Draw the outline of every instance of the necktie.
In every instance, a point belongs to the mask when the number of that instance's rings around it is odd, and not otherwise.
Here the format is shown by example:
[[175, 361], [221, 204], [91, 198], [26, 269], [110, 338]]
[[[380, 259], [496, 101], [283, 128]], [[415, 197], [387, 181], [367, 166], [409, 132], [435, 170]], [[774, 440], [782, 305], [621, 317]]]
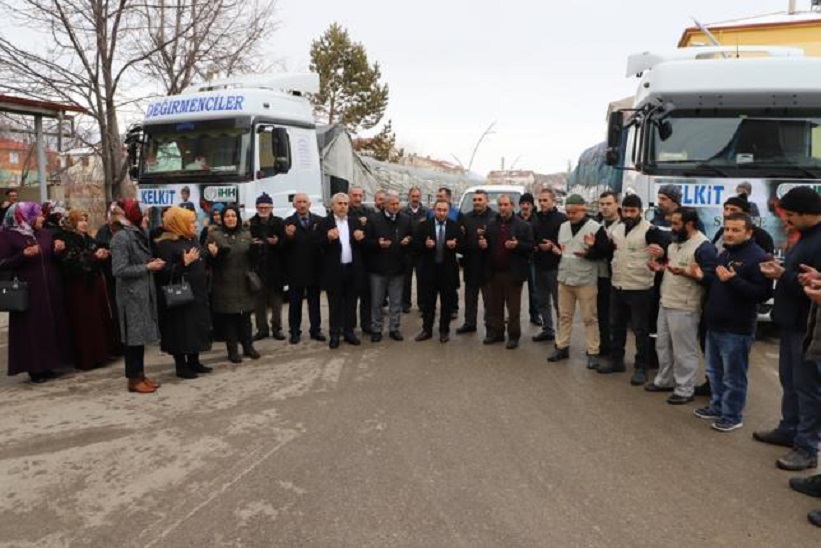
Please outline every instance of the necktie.
[[308, 218], [306, 217], [302, 217], [302, 224], [303, 228], [308, 228]]
[[436, 253], [436, 262], [439, 263], [443, 262], [444, 256], [445, 229], [444, 223], [438, 222], [437, 225]]

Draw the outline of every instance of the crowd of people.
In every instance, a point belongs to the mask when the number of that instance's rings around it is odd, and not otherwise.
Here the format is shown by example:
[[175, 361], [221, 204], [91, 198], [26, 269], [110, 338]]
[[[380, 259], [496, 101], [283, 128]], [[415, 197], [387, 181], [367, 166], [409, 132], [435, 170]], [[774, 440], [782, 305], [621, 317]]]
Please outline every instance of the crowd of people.
[[[92, 369], [123, 355], [129, 392], [154, 393], [161, 384], [145, 375], [144, 346], [158, 342], [162, 351], [173, 356], [178, 377], [189, 380], [213, 371], [199, 360], [215, 341], [224, 341], [229, 362], [261, 358], [253, 342], [269, 337], [294, 344], [301, 342], [303, 303], [307, 301], [309, 337], [337, 349], [343, 343], [359, 347], [363, 334], [375, 345], [384, 338], [403, 341], [402, 317], [411, 311], [414, 279], [422, 326], [414, 341], [450, 341], [452, 321], [458, 317], [460, 286], [464, 285], [464, 323], [454, 330], [458, 336], [478, 332], [480, 294], [483, 302], [484, 342], [515, 350], [522, 340], [522, 293], [527, 283], [529, 322], [541, 327], [532, 342], [554, 342], [547, 359], [552, 364], [569, 358], [574, 317], [581, 312], [586, 366], [603, 374], [626, 372], [628, 327], [636, 340], [630, 383], [651, 392], [670, 392], [667, 404], [690, 404], [698, 394], [709, 395], [709, 403], [693, 411], [716, 431], [730, 432], [742, 427], [750, 356], [760, 304], [774, 297], [773, 319], [780, 331], [779, 374], [783, 392], [781, 421], [773, 429], [752, 434], [757, 441], [791, 448], [776, 465], [792, 472], [816, 468], [821, 423], [821, 196], [808, 186], [792, 188], [778, 204], [787, 229], [794, 235], [782, 261], [774, 257], [773, 238], [757, 225], [745, 187], [724, 202], [723, 226], [710, 241], [696, 210], [681, 206], [681, 189], [674, 184], [659, 187], [657, 216], [648, 221], [639, 196], [602, 193], [595, 218], [582, 196], [570, 195], [560, 213], [552, 189], [522, 195], [517, 204], [502, 194], [492, 209], [486, 191], [475, 191], [472, 210], [463, 214], [453, 205], [450, 189], [441, 188], [431, 209], [422, 204], [419, 188], [410, 190], [404, 208], [397, 192], [377, 191], [373, 209], [365, 205], [361, 187], [333, 196], [328, 216], [314, 215], [308, 195], [293, 196], [293, 214], [285, 219], [273, 215], [273, 200], [265, 192], [256, 199], [256, 214], [246, 222], [235, 204], [214, 204], [208, 223], [198, 234], [194, 205], [190, 201], [163, 211], [161, 226], [149, 232], [147, 216], [135, 199], [111, 203], [105, 224], [92, 236], [86, 212], [71, 209], [58, 218], [34, 202], [6, 202], [0, 239], [0, 272], [28, 283], [28, 310], [10, 313], [8, 374], [28, 373], [33, 383], [47, 382], [61, 368]], [[791, 479], [790, 486], [803, 493], [821, 497], [821, 475]], [[323, 290], [328, 302], [328, 335], [323, 334], [320, 301]], [[708, 382], [696, 386], [702, 354]], [[286, 298], [288, 304], [287, 337], [281, 313]], [[821, 510], [809, 516], [821, 525]]]

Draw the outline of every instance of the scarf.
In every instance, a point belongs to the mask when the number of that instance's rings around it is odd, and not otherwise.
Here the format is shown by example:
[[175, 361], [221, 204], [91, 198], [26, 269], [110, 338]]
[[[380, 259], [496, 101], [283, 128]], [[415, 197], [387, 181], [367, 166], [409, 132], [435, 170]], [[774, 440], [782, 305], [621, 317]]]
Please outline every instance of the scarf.
[[195, 213], [185, 208], [179, 207], [171, 207], [163, 214], [163, 226], [164, 232], [156, 241], [172, 240], [176, 240], [180, 238], [189, 239], [194, 238], [194, 233], [191, 229], [191, 225], [194, 221], [196, 217]]
[[42, 209], [39, 204], [32, 202], [18, 202], [9, 208], [3, 221], [3, 228], [15, 231], [27, 237], [35, 238], [33, 226], [37, 218], [42, 213]]

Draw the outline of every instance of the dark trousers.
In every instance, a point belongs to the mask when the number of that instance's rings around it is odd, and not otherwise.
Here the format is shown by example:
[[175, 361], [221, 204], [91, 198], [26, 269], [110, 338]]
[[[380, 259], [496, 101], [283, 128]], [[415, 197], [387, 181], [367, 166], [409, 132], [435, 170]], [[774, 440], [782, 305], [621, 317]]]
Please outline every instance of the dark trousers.
[[531, 321], [536, 320], [542, 320], [539, 307], [536, 288], [535, 267], [531, 262], [529, 265], [529, 274], [527, 282], [528, 291], [529, 316]]
[[193, 366], [199, 364], [199, 356], [198, 352], [193, 354], [174, 354], [173, 356], [175, 363], [176, 369], [182, 369]]
[[454, 308], [452, 284], [446, 283], [447, 276], [445, 270], [442, 265], [435, 265], [432, 278], [422, 289], [424, 295], [423, 318], [423, 330], [432, 333], [435, 316], [437, 296], [439, 299], [440, 305], [439, 332], [442, 334], [448, 334], [450, 330], [451, 315]]
[[489, 301], [487, 309], [487, 327], [488, 335], [497, 337], [505, 334], [505, 309], [507, 309], [507, 332], [510, 339], [518, 340], [521, 335], [520, 315], [521, 309], [521, 298], [523, 283], [515, 280], [509, 271], [493, 272], [488, 286], [489, 294]]
[[343, 265], [337, 287], [330, 289], [326, 293], [329, 309], [329, 323], [330, 335], [338, 337], [343, 334], [348, 335], [353, 334], [356, 318], [357, 289], [352, 265]]
[[649, 328], [649, 321], [653, 298], [653, 290], [624, 290], [611, 287], [610, 326], [611, 333], [610, 350], [611, 356], [614, 361], [624, 361], [628, 322], [631, 323], [635, 334], [636, 344], [635, 368], [647, 370], [648, 366], [648, 353], [650, 345]]
[[610, 342], [611, 338], [610, 333], [611, 279], [609, 278], [599, 277], [597, 284], [597, 304], [598, 326], [600, 337], [600, 355], [608, 355], [610, 351]]
[[125, 372], [127, 379], [142, 379], [144, 376], [144, 346], [125, 346], [124, 349]]
[[487, 284], [481, 286], [465, 283], [465, 309], [464, 324], [473, 327], [477, 327], [478, 307], [478, 303], [480, 292], [482, 296], [484, 314], [483, 312], [485, 326], [487, 323], [487, 310], [489, 299], [488, 288]]
[[[371, 292], [369, 278], [369, 276], [365, 276], [365, 281], [361, 282], [357, 288], [357, 298], [359, 302], [359, 322], [364, 333], [368, 333], [372, 332]], [[357, 327], [356, 317], [355, 319], [353, 328]]]
[[245, 313], [229, 314], [219, 314], [223, 329], [226, 344], [229, 350], [239, 342], [245, 350], [252, 346], [251, 315], [250, 312]]
[[782, 329], [779, 353], [779, 376], [782, 388], [782, 418], [778, 428], [794, 438], [794, 447], [811, 454], [817, 454], [821, 433], [821, 362], [805, 360], [803, 349], [803, 341], [805, 333]]
[[419, 269], [417, 256], [409, 255], [406, 259], [403, 288], [402, 303], [404, 308], [409, 308], [412, 304], [412, 281], [415, 271], [416, 275], [417, 308], [423, 309], [423, 298], [419, 280]]
[[289, 330], [292, 335], [301, 335], [302, 311], [302, 300], [307, 298], [310, 329], [310, 334], [315, 335], [319, 334], [321, 330], [320, 303], [320, 289], [318, 286], [306, 287], [289, 287]]
[[[267, 336], [271, 332], [276, 333], [282, 331], [282, 324], [281, 317], [283, 302], [283, 298], [281, 290], [277, 288], [264, 287], [255, 297], [255, 309], [254, 313], [257, 332], [261, 335]], [[269, 331], [268, 311], [269, 307], [272, 312]]]
[[[654, 279], [653, 294], [649, 314], [649, 332], [651, 336], [651, 343], [648, 350], [648, 367], [652, 369], [659, 369], [659, 364], [658, 356], [655, 347], [655, 341], [657, 333], [657, 327], [660, 308], [661, 283], [663, 278], [663, 273], [657, 273]], [[700, 329], [700, 341], [702, 341], [702, 350], [706, 351], [706, 328]]]

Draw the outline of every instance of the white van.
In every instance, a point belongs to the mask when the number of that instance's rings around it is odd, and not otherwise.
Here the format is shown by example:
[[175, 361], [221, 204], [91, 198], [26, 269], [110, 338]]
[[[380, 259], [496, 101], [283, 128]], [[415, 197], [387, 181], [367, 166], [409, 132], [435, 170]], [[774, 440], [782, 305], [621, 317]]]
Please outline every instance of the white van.
[[523, 185], [479, 185], [470, 187], [466, 189], [461, 198], [459, 208], [462, 214], [469, 213], [473, 208], [472, 200], [477, 190], [483, 190], [488, 194], [489, 204], [494, 211], [497, 211], [497, 201], [498, 197], [504, 194], [509, 195], [516, 211], [518, 212], [519, 198], [528, 191]]

